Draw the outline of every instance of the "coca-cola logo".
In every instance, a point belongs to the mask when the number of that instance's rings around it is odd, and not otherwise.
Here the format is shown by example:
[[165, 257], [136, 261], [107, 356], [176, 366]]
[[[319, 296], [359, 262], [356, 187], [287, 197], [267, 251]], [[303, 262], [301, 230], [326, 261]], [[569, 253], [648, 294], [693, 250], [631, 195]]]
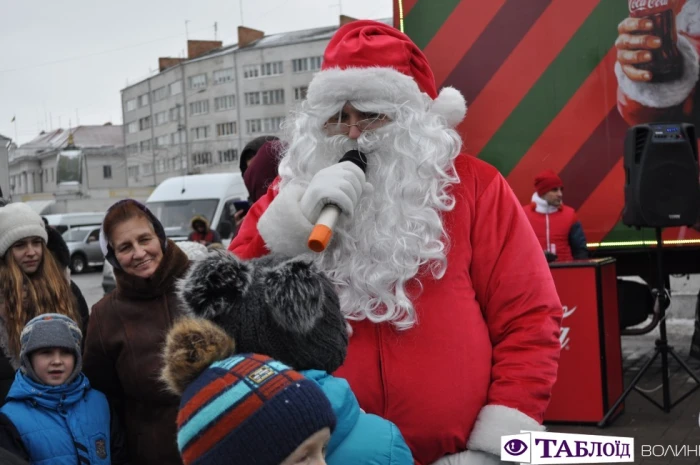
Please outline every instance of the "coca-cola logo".
[[[571, 327], [566, 326], [561, 326], [560, 339], [561, 349], [567, 349], [568, 351], [568, 347], [570, 340], [569, 335]], [[573, 314], [577, 310], [577, 305], [570, 309], [566, 306], [563, 306], [562, 325], [564, 324], [564, 320]]]
[[659, 9], [664, 8], [669, 6], [670, 0], [629, 0], [629, 11], [634, 12], [640, 10], [646, 10]]

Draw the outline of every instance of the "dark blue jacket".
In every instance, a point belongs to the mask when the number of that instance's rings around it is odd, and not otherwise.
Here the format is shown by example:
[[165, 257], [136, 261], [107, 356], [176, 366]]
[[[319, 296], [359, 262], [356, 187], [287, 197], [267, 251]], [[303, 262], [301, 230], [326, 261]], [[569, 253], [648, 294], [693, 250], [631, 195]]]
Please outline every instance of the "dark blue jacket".
[[328, 465], [414, 465], [411, 452], [399, 430], [392, 422], [375, 415], [366, 413], [361, 410], [358, 402], [348, 383], [345, 379], [334, 377], [323, 371], [313, 370], [301, 371], [304, 376], [317, 382], [330, 401], [337, 419], [337, 424], [327, 447], [326, 461]]
[[111, 464], [110, 453], [110, 415], [107, 400], [103, 394], [91, 388], [88, 380], [82, 373], [69, 385], [52, 386], [36, 383], [18, 370], [4, 406], [0, 410], [15, 426], [29, 455], [33, 465], [75, 465], [79, 463], [89, 463], [93, 465], [107, 465]]

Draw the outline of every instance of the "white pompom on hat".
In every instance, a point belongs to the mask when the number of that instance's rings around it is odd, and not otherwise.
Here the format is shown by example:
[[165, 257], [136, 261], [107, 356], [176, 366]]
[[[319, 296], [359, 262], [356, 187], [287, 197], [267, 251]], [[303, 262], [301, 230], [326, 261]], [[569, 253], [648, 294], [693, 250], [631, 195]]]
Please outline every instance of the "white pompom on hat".
[[26, 203], [12, 203], [0, 208], [0, 257], [4, 257], [6, 253], [14, 243], [22, 239], [30, 237], [39, 237], [46, 243], [48, 239], [48, 235], [42, 218]]

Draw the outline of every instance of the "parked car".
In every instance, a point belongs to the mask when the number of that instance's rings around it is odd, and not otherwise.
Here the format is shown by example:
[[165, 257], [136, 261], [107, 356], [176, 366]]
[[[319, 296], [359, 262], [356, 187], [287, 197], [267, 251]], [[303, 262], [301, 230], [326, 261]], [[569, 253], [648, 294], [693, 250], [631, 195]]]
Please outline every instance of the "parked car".
[[105, 216], [105, 212], [83, 212], [81, 213], [68, 213], [44, 215], [50, 226], [52, 227], [62, 234], [69, 229], [85, 226], [100, 226]]
[[96, 267], [103, 266], [105, 260], [99, 244], [99, 238], [100, 226], [85, 226], [69, 229], [61, 234], [68, 247], [70, 255], [70, 268], [73, 273], [78, 274], [83, 272], [92, 267]]

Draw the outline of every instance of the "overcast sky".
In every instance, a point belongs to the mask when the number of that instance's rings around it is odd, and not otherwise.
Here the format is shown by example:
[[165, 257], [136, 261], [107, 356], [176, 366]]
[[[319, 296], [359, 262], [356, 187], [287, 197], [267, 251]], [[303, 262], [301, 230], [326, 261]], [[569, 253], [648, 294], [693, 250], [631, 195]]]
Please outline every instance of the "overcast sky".
[[[120, 92], [126, 85], [143, 79], [158, 66], [158, 56], [183, 56], [186, 52], [186, 25], [190, 39], [214, 40], [214, 23], [218, 23], [218, 39], [227, 45], [236, 43], [236, 27], [242, 24], [263, 31], [268, 34], [337, 24], [341, 6], [338, 0], [122, 0], [116, 2], [103, 2], [91, 0], [44, 0], [34, 1], [0, 0], [3, 19], [0, 31], [0, 134], [23, 143], [32, 139], [42, 130], [86, 124], [122, 123]], [[342, 0], [342, 13], [353, 17], [373, 19], [392, 17], [392, 0]]]

